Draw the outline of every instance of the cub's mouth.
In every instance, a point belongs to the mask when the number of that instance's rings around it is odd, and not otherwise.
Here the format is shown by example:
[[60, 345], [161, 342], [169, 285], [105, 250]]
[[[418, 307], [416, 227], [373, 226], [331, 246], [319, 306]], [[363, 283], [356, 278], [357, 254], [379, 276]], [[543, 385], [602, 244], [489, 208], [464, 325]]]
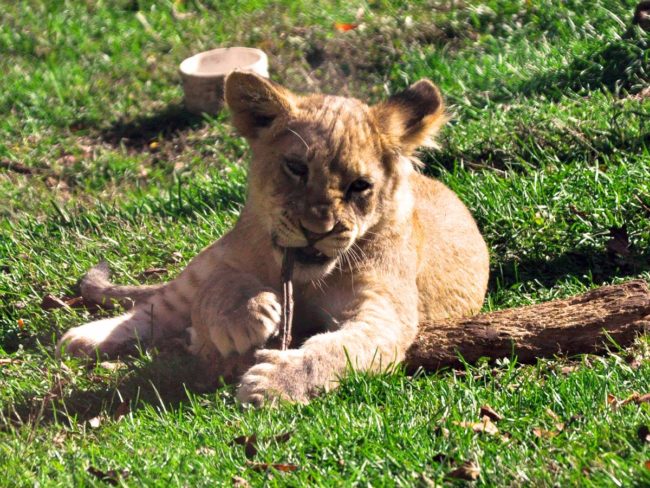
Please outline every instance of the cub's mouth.
[[320, 265], [327, 264], [334, 259], [326, 255], [317, 249], [313, 246], [309, 245], [309, 246], [299, 248], [295, 248], [294, 252], [295, 260], [301, 264], [308, 265]]

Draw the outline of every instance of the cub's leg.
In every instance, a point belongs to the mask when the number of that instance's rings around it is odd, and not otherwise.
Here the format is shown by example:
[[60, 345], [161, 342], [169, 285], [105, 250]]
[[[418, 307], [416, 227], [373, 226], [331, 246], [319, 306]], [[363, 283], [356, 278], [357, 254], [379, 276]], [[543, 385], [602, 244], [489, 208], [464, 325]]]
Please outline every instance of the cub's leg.
[[209, 351], [216, 349], [221, 357], [226, 357], [235, 352], [241, 354], [266, 343], [268, 339], [278, 334], [282, 315], [281, 300], [275, 290], [266, 286], [256, 277], [224, 265], [214, 273], [214, 279], [208, 281], [198, 294], [191, 310], [190, 352], [205, 358], [209, 358]]
[[189, 326], [189, 313], [191, 302], [190, 294], [185, 288], [183, 274], [177, 279], [157, 288], [154, 293], [144, 294], [145, 300], [137, 303], [131, 311], [116, 317], [94, 321], [71, 329], [58, 341], [57, 354], [94, 357], [98, 355], [112, 357], [131, 352], [138, 345], [147, 346], [159, 340], [182, 334]]
[[403, 296], [417, 296], [417, 290], [407, 290], [408, 286], [404, 285], [382, 290], [370, 289], [359, 291], [346, 309], [354, 311], [343, 322], [339, 330], [314, 336], [306, 341], [300, 349], [284, 351], [274, 350], [261, 350], [257, 354], [258, 363], [243, 375], [238, 394], [239, 401], [260, 405], [267, 400], [282, 399], [304, 403], [320, 391], [335, 388], [348, 367], [363, 371], [380, 371], [402, 361], [406, 351], [414, 339], [417, 331], [417, 304], [405, 302], [392, 295], [392, 290], [404, 291]]
[[137, 308], [122, 315], [91, 322], [68, 330], [58, 342], [56, 351], [58, 356], [62, 354], [66, 355], [95, 358], [96, 355], [114, 357], [131, 351], [139, 342], [144, 345], [150, 342], [152, 334], [152, 328], [151, 315], [143, 309]]

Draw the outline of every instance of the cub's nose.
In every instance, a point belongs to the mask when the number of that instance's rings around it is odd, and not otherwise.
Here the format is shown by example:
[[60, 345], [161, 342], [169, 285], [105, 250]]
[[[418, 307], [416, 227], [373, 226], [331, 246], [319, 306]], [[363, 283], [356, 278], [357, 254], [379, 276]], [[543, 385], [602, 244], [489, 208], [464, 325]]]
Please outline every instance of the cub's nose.
[[331, 205], [319, 203], [310, 205], [306, 210], [300, 220], [301, 227], [307, 239], [313, 241], [317, 240], [322, 238], [333, 230], [336, 224]]
[[300, 225], [302, 231], [306, 239], [311, 243], [318, 241], [326, 236], [331, 233], [335, 226], [335, 224], [330, 225], [329, 223], [315, 225], [315, 223], [305, 222], [301, 222]]

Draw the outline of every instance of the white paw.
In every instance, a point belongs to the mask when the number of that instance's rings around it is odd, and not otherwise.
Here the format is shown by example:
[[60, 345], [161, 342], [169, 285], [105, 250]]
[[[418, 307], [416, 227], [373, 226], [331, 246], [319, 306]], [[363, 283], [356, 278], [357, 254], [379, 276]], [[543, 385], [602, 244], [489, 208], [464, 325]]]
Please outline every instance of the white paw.
[[248, 300], [246, 304], [238, 309], [225, 314], [220, 324], [210, 327], [210, 337], [220, 354], [225, 357], [234, 352], [243, 354], [266, 343], [268, 339], [278, 334], [282, 316], [282, 307], [276, 293], [269, 291], [265, 291]]
[[81, 326], [69, 329], [57, 343], [56, 352], [57, 356], [66, 355], [71, 356], [96, 358], [98, 354], [112, 356], [117, 355], [120, 351], [124, 349], [124, 344], [134, 338], [125, 336], [125, 331], [117, 326], [121, 326], [130, 315], [127, 315], [91, 322]]
[[300, 403], [307, 403], [314, 392], [313, 371], [313, 365], [311, 361], [306, 355], [303, 349], [285, 351], [273, 350], [261, 350], [256, 353], [256, 358], [258, 362], [245, 373], [241, 380], [237, 395], [238, 400], [243, 403], [249, 403], [258, 407], [266, 403], [274, 404], [277, 400], [282, 400]]

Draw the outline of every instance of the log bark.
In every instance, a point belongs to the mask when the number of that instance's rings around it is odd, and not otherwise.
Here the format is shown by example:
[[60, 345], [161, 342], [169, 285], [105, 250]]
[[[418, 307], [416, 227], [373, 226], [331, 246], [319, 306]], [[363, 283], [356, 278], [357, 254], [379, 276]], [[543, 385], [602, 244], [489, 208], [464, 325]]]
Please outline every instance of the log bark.
[[516, 356], [519, 362], [531, 362], [538, 358], [549, 357], [560, 354], [570, 355], [602, 352], [612, 340], [623, 348], [630, 345], [636, 337], [650, 329], [650, 289], [642, 279], [618, 285], [602, 287], [568, 299], [552, 301], [529, 306], [482, 314], [467, 318], [444, 320], [422, 324], [415, 342], [408, 351], [405, 363], [409, 370], [420, 368], [430, 370], [461, 365], [460, 357], [471, 364], [483, 356], [493, 359]]

